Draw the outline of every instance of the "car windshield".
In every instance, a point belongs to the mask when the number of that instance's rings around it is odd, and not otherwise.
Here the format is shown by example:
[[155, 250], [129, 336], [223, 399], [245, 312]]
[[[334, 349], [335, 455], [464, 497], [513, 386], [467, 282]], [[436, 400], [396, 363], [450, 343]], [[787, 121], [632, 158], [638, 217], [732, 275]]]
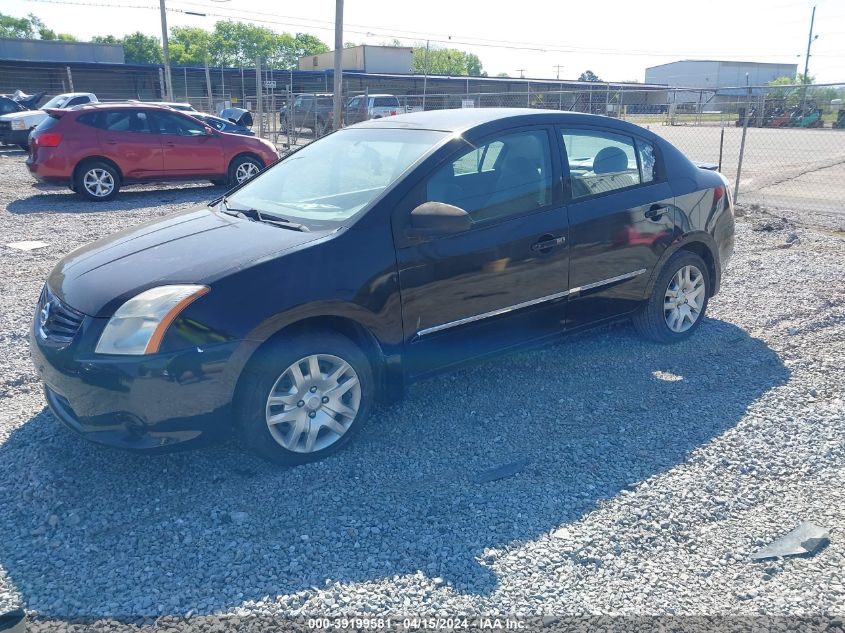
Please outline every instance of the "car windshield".
[[67, 95], [57, 95], [51, 99], [42, 106], [42, 109], [55, 108], [61, 108], [69, 101], [71, 97]]
[[307, 224], [311, 221], [337, 223], [347, 220], [366, 207], [414, 163], [446, 137], [448, 133], [438, 131], [377, 128], [373, 129], [357, 129], [353, 128], [339, 131], [314, 142], [281, 161], [227, 198], [229, 205], [272, 213]]

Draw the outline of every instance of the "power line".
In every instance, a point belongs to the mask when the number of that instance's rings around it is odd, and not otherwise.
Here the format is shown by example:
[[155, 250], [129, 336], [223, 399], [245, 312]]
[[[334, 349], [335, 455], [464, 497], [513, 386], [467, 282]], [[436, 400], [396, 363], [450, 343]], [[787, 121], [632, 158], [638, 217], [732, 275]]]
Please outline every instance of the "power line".
[[[624, 56], [673, 57], [742, 57], [752, 55], [758, 58], [793, 58], [795, 54], [777, 53], [741, 53], [720, 51], [716, 53], [665, 52], [623, 49], [603, 49], [599, 48], [565, 47], [544, 44], [524, 45], [519, 42], [511, 43], [505, 40], [495, 40], [501, 43], [486, 43], [490, 41], [481, 38], [463, 37], [459, 39], [446, 35], [430, 37], [424, 39], [440, 44], [470, 46], [489, 48], [538, 52]], [[208, 11], [206, 16], [246, 22], [255, 22], [291, 28], [310, 28], [328, 31], [333, 31], [333, 27], [291, 23], [277, 20], [255, 18]], [[79, 0], [26, 0], [30, 2], [61, 5], [101, 7], [120, 9], [139, 9], [156, 10], [159, 8], [149, 5], [129, 5], [104, 2], [86, 2]], [[400, 34], [412, 32], [399, 29], [392, 32], [375, 32], [371, 29], [361, 30], [345, 27], [346, 32], [361, 35], [410, 40], [418, 38]], [[181, 4], [212, 8], [212, 6], [183, 0], [173, 0]], [[189, 14], [187, 10], [168, 7], [167, 12]], [[311, 21], [319, 24], [325, 21], [300, 18], [286, 18], [306, 22]], [[250, 15], [274, 15], [268, 13], [250, 12]], [[823, 56], [835, 56], [830, 54]]]

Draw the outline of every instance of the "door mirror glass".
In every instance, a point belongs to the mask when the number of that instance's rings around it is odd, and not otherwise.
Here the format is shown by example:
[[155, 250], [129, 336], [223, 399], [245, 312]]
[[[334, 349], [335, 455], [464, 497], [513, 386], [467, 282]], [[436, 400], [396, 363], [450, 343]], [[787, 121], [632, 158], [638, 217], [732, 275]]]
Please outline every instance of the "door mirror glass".
[[466, 211], [456, 206], [440, 202], [426, 202], [415, 208], [410, 214], [410, 234], [417, 236], [454, 234], [468, 230], [472, 225], [472, 219]]

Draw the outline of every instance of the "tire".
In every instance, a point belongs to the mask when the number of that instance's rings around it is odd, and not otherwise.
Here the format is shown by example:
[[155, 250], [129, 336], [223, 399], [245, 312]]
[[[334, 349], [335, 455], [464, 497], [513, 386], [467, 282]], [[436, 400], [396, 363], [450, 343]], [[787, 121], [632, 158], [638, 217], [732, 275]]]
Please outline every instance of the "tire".
[[100, 161], [89, 161], [77, 166], [74, 177], [74, 190], [80, 195], [92, 201], [101, 202], [113, 199], [117, 194], [120, 188], [121, 180], [119, 172], [110, 164]]
[[[646, 303], [633, 317], [634, 326], [641, 335], [651, 340], [665, 344], [678, 342], [689, 338], [704, 320], [710, 293], [710, 279], [707, 265], [697, 254], [682, 249], [673, 255], [664, 266], [655, 282], [651, 295]], [[680, 297], [675, 290], [681, 280]], [[684, 270], [689, 272], [688, 278], [684, 276]], [[666, 309], [670, 303], [673, 307]]]
[[[227, 182], [227, 186], [236, 186], [253, 177], [264, 168], [264, 164], [257, 158], [249, 155], [242, 155], [234, 158], [230, 164], [228, 171]], [[250, 172], [249, 176], [245, 172]]]
[[[348, 338], [329, 330], [293, 336], [272, 343], [251, 362], [243, 377], [236, 404], [236, 413], [244, 443], [254, 452], [268, 460], [281, 465], [294, 465], [319, 460], [339, 450], [359, 432], [369, 416], [375, 397], [375, 386], [372, 368], [363, 351]], [[312, 378], [311, 358], [317, 358], [320, 375], [316, 380]], [[295, 381], [293, 366], [299, 366], [299, 385]], [[342, 370], [343, 374], [332, 382], [331, 375]]]

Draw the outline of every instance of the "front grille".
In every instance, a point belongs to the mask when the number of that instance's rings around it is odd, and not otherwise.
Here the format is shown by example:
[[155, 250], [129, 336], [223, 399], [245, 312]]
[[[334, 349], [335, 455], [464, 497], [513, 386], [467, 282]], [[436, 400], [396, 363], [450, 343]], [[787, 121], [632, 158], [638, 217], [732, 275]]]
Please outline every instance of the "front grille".
[[70, 343], [80, 329], [84, 315], [70, 307], [60, 299], [45, 285], [43, 289], [37, 305], [36, 319], [39, 326], [40, 333], [44, 339], [58, 343]]
[[0, 131], [9, 130], [11, 130], [11, 122], [9, 121], [0, 121]]

